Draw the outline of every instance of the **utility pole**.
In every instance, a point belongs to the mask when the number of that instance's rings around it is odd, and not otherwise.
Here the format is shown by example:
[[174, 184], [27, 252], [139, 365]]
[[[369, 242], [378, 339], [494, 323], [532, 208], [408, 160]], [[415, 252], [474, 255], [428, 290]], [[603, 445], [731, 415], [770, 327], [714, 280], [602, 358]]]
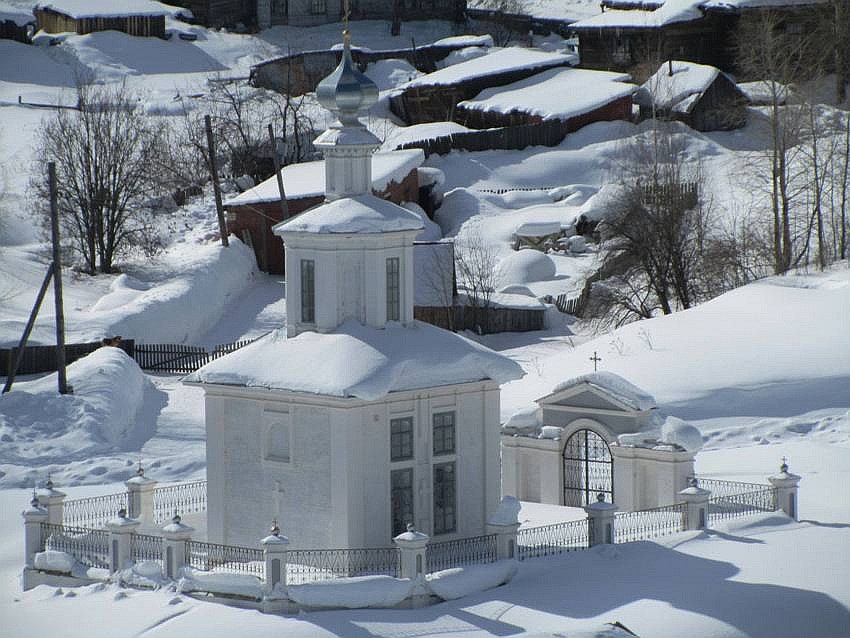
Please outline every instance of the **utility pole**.
[[69, 394], [73, 390], [67, 385], [66, 368], [63, 296], [60, 254], [60, 243], [56, 177], [56, 167], [55, 162], [49, 162], [48, 167], [50, 206], [53, 267], [54, 298], [56, 333], [56, 347], [58, 388], [59, 394]]
[[216, 162], [213, 134], [210, 115], [205, 115], [205, 124], [208, 147], [210, 172], [213, 186], [214, 193], [222, 246], [227, 247], [229, 243], [220, 190]]
[[[281, 221], [287, 220], [288, 215], [288, 203], [285, 192], [281, 171], [280, 159], [277, 152], [277, 146], [273, 126], [270, 122], [268, 128], [270, 146], [273, 159], [276, 178], [280, 197], [281, 215]], [[262, 224], [262, 239], [264, 255], [263, 260], [266, 266], [266, 272], [270, 271], [268, 253], [269, 235], [268, 220], [264, 215], [260, 220]]]

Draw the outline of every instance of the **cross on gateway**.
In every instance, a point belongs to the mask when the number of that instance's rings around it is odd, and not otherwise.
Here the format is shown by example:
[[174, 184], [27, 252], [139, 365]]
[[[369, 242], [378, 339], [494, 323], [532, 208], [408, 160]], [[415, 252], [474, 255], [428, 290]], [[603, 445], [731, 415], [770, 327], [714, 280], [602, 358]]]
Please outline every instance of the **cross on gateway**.
[[593, 356], [588, 359], [594, 362], [594, 372], [598, 371], [597, 370], [597, 365], [602, 359], [598, 356], [596, 351], [594, 351]]
[[347, 33], [349, 29], [349, 18], [351, 13], [349, 5], [349, 0], [344, 0], [343, 4], [343, 8], [344, 12], [343, 15], [344, 31]]

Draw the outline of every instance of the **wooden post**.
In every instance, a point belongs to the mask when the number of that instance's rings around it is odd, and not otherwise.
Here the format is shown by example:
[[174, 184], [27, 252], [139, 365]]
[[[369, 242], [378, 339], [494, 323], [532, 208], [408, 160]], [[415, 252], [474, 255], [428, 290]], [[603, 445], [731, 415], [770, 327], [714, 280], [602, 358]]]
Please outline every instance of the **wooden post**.
[[223, 246], [227, 247], [229, 243], [228, 241], [227, 230], [222, 203], [217, 171], [215, 155], [214, 142], [210, 115], [205, 115], [205, 125], [208, 145], [209, 159], [209, 165], [214, 194], [220, 232], [221, 242]]
[[54, 264], [51, 263], [46, 274], [32, 309], [23, 334], [20, 340], [18, 347], [14, 350], [15, 356], [14, 360], [11, 365], [7, 379], [2, 391], [3, 395], [11, 390], [17, 370], [24, 354], [26, 344], [35, 322], [36, 318], [50, 281], [53, 276]]
[[52, 266], [54, 283], [54, 298], [56, 333], [56, 347], [58, 390], [60, 394], [68, 394], [72, 392], [67, 383], [65, 352], [64, 314], [61, 270], [59, 224], [57, 199], [56, 170], [55, 162], [48, 162], [50, 201], [51, 231], [53, 262]]

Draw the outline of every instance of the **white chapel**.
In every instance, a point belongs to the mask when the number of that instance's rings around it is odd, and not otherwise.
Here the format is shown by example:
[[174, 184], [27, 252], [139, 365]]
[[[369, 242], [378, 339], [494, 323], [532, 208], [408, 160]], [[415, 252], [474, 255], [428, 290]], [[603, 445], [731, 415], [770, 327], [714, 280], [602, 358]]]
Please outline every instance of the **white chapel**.
[[409, 524], [439, 540], [482, 534], [500, 499], [500, 384], [523, 376], [518, 364], [459, 335], [413, 320], [413, 239], [424, 227], [420, 216], [371, 194], [371, 157], [380, 142], [357, 118], [377, 100], [377, 87], [353, 66], [347, 33], [341, 63], [317, 88], [318, 100], [338, 118], [315, 142], [324, 151], [326, 166], [326, 202], [274, 227], [286, 246], [286, 325], [250, 345], [205, 366], [185, 379], [204, 388], [207, 438], [208, 538], [213, 542], [250, 545], [275, 517], [295, 548], [384, 547]]

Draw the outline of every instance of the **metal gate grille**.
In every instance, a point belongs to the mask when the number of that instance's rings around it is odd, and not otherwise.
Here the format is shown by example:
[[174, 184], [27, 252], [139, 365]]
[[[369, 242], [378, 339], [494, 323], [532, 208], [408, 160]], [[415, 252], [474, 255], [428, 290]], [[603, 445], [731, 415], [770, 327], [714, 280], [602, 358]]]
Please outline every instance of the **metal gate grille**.
[[563, 453], [564, 481], [564, 506], [581, 507], [597, 501], [597, 494], [602, 493], [606, 502], [613, 502], [613, 460], [607, 443], [600, 435], [590, 429], [583, 429], [572, 434], [567, 441]]

